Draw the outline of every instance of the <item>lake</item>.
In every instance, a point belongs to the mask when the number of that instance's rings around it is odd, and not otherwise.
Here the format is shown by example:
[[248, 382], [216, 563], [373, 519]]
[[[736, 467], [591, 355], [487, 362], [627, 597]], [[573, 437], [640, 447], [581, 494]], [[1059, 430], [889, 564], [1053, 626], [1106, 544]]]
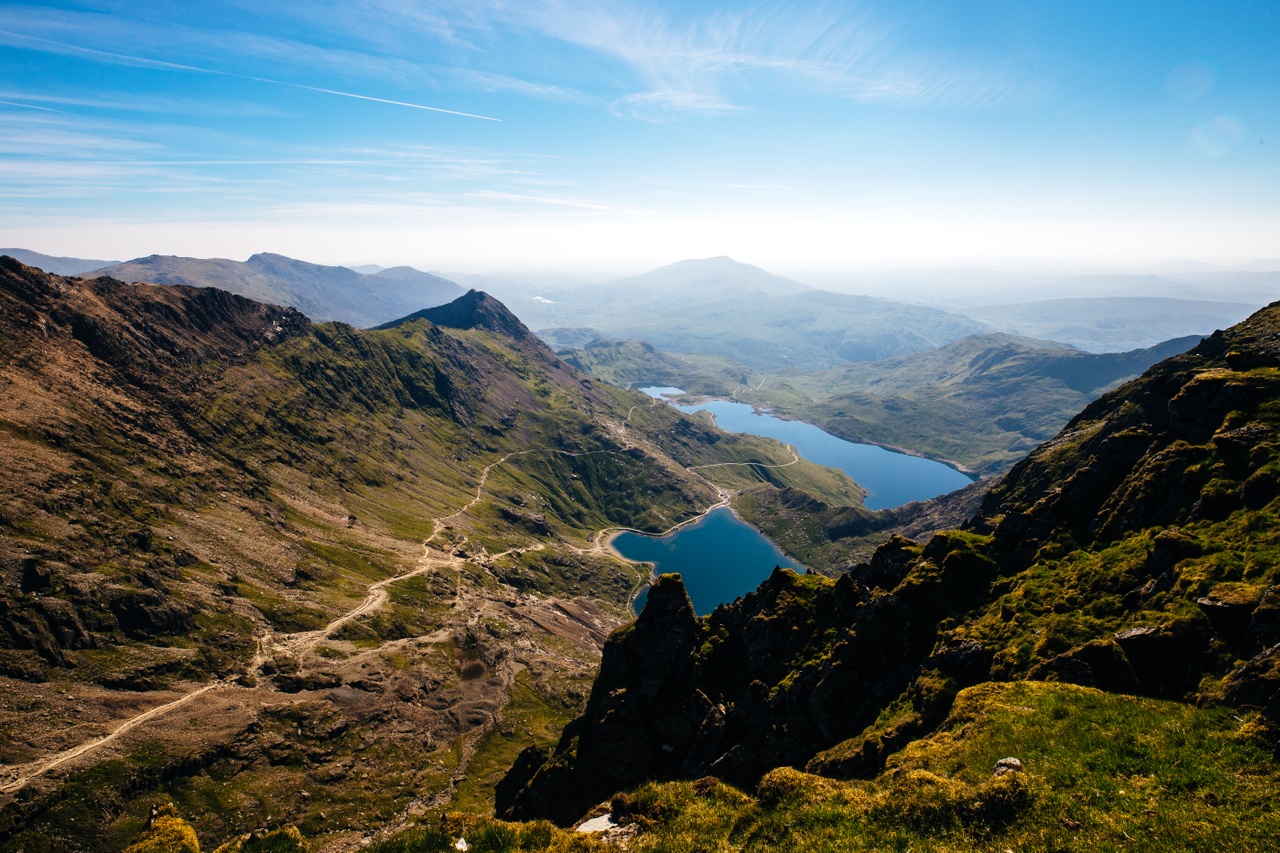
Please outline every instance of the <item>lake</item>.
[[[853, 443], [832, 435], [811, 424], [793, 420], [784, 420], [767, 413], [757, 413], [750, 405], [722, 400], [713, 400], [690, 406], [676, 405], [683, 412], [709, 411], [724, 431], [769, 437], [795, 447], [798, 454], [807, 460], [842, 470], [868, 492], [864, 506], [873, 510], [892, 508], [914, 501], [922, 501], [963, 488], [974, 482], [968, 476], [940, 462], [893, 451], [874, 445]], [[638, 389], [660, 399], [682, 393], [679, 388], [656, 387]]]
[[[687, 525], [662, 538], [626, 531], [612, 539], [612, 547], [628, 560], [655, 563], [655, 574], [677, 573], [681, 575], [695, 610], [700, 616], [709, 613], [717, 606], [753, 590], [779, 565], [803, 570], [757, 530], [739, 519], [725, 506], [713, 510], [697, 522]], [[647, 591], [636, 602], [636, 613], [644, 607]]]
[[[655, 563], [655, 574], [680, 573], [697, 613], [704, 615], [719, 605], [754, 590], [778, 565], [800, 568], [759, 531], [737, 518], [728, 508], [718, 508], [699, 521], [661, 538], [626, 531], [613, 540], [613, 548], [628, 560]], [[709, 410], [723, 430], [773, 438], [795, 447], [798, 454], [811, 461], [842, 470], [869, 492], [865, 504], [870, 509], [886, 509], [913, 501], [925, 500], [968, 486], [973, 480], [956, 470], [936, 461], [894, 452], [878, 446], [848, 442], [805, 422], [784, 420], [767, 413], [756, 413], [750, 405], [720, 400], [689, 406], [675, 406], [686, 413]], [[663, 386], [638, 389], [651, 396], [662, 400], [685, 393], [681, 389]], [[647, 595], [642, 593], [635, 604], [637, 613], [643, 608]]]

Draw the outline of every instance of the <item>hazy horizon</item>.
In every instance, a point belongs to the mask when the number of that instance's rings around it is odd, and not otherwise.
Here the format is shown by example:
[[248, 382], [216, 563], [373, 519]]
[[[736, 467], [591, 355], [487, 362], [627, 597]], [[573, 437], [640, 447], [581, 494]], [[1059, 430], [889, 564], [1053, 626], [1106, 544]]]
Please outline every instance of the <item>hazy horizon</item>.
[[316, 262], [494, 273], [532, 271], [625, 276], [683, 259], [726, 255], [790, 276], [813, 270], [1007, 266], [1148, 267], [1183, 258], [1224, 265], [1280, 257], [1280, 54], [1280, 7], [1273, 4], [1088, 3], [1048, 9], [918, 2], [697, 4], [553, 0], [512, 5], [496, 0], [313, 2], [263, 9], [233, 1], [163, 7], [98, 1], [0, 6], [0, 46], [5, 68], [0, 94], [0, 242], [57, 255], [127, 259], [152, 253], [240, 259], [264, 250]]

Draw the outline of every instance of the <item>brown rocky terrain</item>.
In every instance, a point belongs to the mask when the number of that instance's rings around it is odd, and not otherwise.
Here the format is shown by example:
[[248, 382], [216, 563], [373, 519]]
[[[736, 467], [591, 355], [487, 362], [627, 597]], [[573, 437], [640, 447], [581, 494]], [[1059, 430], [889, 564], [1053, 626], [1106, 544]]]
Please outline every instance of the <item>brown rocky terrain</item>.
[[[483, 807], [497, 778], [522, 746], [550, 738], [584, 700], [605, 638], [629, 617], [627, 604], [644, 573], [601, 549], [599, 531], [615, 525], [660, 531], [720, 500], [720, 490], [684, 466], [772, 459], [781, 449], [717, 434], [666, 408], [637, 407], [637, 395], [597, 386], [562, 363], [498, 303], [479, 292], [372, 332], [310, 322], [301, 314], [216, 290], [61, 278], [0, 258], [0, 460], [6, 485], [0, 508], [0, 850], [117, 850], [137, 835], [156, 796], [177, 802], [206, 841], [277, 823], [296, 823], [324, 849], [347, 849], [447, 800]], [[725, 468], [728, 485], [751, 483], [753, 467]]]

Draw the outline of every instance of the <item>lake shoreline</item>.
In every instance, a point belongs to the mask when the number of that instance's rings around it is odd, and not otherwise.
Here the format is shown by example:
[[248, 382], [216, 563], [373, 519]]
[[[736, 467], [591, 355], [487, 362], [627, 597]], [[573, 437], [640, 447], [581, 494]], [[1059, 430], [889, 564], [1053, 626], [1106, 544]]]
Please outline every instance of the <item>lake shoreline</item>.
[[[720, 500], [697, 515], [676, 524], [659, 534], [654, 534], [634, 528], [620, 526], [604, 528], [596, 533], [599, 546], [625, 562], [641, 566], [647, 561], [635, 561], [624, 556], [614, 545], [616, 538], [627, 532], [659, 539], [673, 535], [685, 527], [698, 523], [710, 515], [713, 511], [722, 507], [729, 509], [738, 520], [746, 524], [731, 504], [732, 493], [719, 488]], [[648, 578], [632, 591], [628, 599], [627, 606], [634, 614], [636, 601], [643, 595], [656, 579], [653, 569], [655, 565], [649, 561], [650, 569]]]
[[[711, 607], [706, 600], [706, 576], [701, 567], [715, 562], [690, 566], [688, 575], [680, 566], [659, 570], [659, 566], [667, 559], [637, 559], [626, 555], [615, 544], [617, 538], [628, 532], [639, 539], [657, 543], [677, 537], [683, 532], [702, 523], [715, 524], [706, 534], [724, 536], [723, 527], [727, 517], [729, 525], [748, 532], [749, 538], [753, 538], [764, 546], [772, 556], [768, 559], [770, 572], [775, 566], [785, 565], [800, 573], [814, 570], [789, 554], [761, 530], [746, 520], [732, 504], [729, 499], [716, 504], [697, 516], [673, 526], [661, 534], [654, 534], [627, 528], [610, 529], [600, 542], [614, 555], [627, 563], [648, 565], [649, 569], [648, 577], [634, 589], [628, 599], [628, 604], [634, 614], [638, 602], [661, 573], [680, 573], [699, 616], [706, 616], [716, 607], [733, 599], [721, 598]], [[744, 589], [737, 595], [744, 595], [755, 588], [753, 583], [749, 589]], [[728, 514], [724, 518], [716, 515], [722, 510]], [[715, 534], [710, 531], [717, 528], [721, 529]]]
[[[851, 443], [869, 445], [906, 456], [928, 460], [942, 464], [972, 479], [975, 483], [984, 477], [980, 472], [954, 460], [889, 444], [874, 441], [861, 437], [851, 438], [829, 430], [821, 424], [803, 420], [785, 409], [778, 409], [760, 404], [712, 395], [686, 394], [677, 397], [657, 397], [670, 405], [677, 406], [683, 405], [696, 406], [712, 402], [725, 402], [751, 406], [754, 414], [767, 415], [779, 420], [811, 425], [823, 430], [836, 437]], [[715, 423], [716, 417], [713, 412], [705, 410]]]
[[764, 406], [739, 402], [711, 395], [669, 395], [665, 397], [669, 404], [688, 415], [708, 420], [726, 433], [746, 433], [786, 444], [807, 461], [841, 471], [865, 491], [863, 506], [870, 510], [892, 509], [907, 503], [923, 501], [970, 486], [978, 477], [952, 463], [940, 461], [925, 455], [874, 443], [852, 441], [789, 414], [781, 415]]

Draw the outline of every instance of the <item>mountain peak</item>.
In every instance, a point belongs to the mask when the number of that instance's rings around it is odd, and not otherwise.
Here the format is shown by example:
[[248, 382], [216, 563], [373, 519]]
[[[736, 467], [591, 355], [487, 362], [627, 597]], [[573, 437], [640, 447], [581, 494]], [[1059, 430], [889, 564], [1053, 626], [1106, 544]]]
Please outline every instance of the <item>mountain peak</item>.
[[390, 329], [418, 319], [425, 319], [439, 326], [464, 330], [483, 328], [518, 340], [530, 336], [529, 330], [503, 303], [482, 291], [471, 289], [466, 294], [446, 304], [421, 310], [398, 320], [381, 325], [378, 329]]

